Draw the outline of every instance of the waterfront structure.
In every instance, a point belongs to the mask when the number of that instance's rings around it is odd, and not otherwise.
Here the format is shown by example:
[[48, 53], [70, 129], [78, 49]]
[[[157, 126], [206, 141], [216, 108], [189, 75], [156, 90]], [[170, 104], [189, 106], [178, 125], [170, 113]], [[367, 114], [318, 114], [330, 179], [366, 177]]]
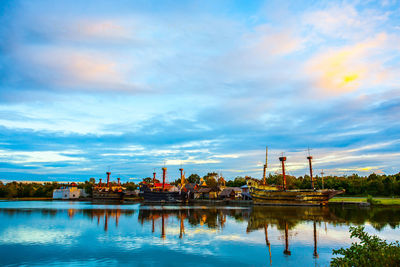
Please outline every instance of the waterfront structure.
[[107, 183], [105, 184], [102, 183], [102, 179], [99, 179], [99, 183], [94, 185], [93, 188], [93, 199], [98, 200], [122, 200], [124, 196], [124, 192], [125, 188], [122, 187], [120, 182], [120, 178], [117, 178], [117, 182], [118, 181], [116, 185], [111, 183], [110, 182], [110, 178], [111, 172], [107, 172]]
[[[145, 202], [181, 202], [185, 196], [185, 194], [181, 194], [181, 191], [175, 186], [170, 185], [166, 183], [166, 178], [167, 168], [163, 166], [162, 170], [163, 174], [163, 178], [162, 182], [161, 187], [158, 187], [156, 183], [143, 185], [141, 188], [141, 196], [143, 196]], [[183, 170], [181, 167], [181, 179], [183, 174]], [[153, 181], [155, 181], [155, 173], [153, 173]]]
[[53, 190], [53, 199], [77, 199], [82, 196], [83, 197], [87, 195], [83, 189], [78, 189], [77, 184], [75, 183], [71, 183], [71, 184], [67, 186], [63, 186], [59, 189], [57, 189]]
[[[282, 172], [283, 182], [282, 186], [272, 186], [265, 183], [256, 183], [252, 180], [248, 180], [249, 191], [254, 203], [256, 204], [275, 205], [325, 205], [328, 203], [329, 199], [336, 195], [344, 192], [344, 190], [330, 190], [332, 189], [317, 190], [313, 188], [308, 190], [306, 189], [288, 190], [287, 185], [285, 171], [285, 162], [287, 158], [283, 156], [279, 158], [282, 166]], [[309, 162], [310, 170], [311, 177], [313, 177], [312, 172], [312, 167], [311, 163], [312, 157], [308, 156], [307, 158]]]

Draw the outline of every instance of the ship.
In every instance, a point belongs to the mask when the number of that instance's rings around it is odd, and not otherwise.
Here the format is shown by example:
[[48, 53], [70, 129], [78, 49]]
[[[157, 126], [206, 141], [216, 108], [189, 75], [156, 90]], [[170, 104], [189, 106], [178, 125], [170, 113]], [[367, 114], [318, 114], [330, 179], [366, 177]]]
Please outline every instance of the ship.
[[266, 173], [268, 157], [268, 151], [266, 148], [266, 162], [264, 166], [263, 178], [263, 182], [261, 183], [252, 179], [247, 180], [247, 184], [249, 188], [249, 192], [253, 200], [253, 204], [270, 205], [285, 205], [289, 206], [304, 205], [308, 205], [312, 206], [319, 205], [326, 205], [330, 199], [336, 195], [344, 193], [344, 190], [323, 189], [317, 190], [314, 185], [315, 180], [314, 180], [312, 172], [312, 156], [309, 155], [307, 158], [309, 162], [311, 181], [311, 189], [293, 189], [291, 190], [287, 189], [285, 170], [285, 165], [286, 157], [280, 157], [279, 159], [282, 165], [283, 186], [266, 185]]
[[[163, 175], [163, 183], [156, 183], [156, 172], [153, 173], [153, 183], [149, 184], [142, 183], [141, 187], [141, 195], [146, 203], [179, 203], [185, 200], [184, 195], [175, 187], [165, 182], [166, 178], [166, 174], [167, 168], [163, 167], [162, 169]], [[182, 173], [183, 169], [181, 167], [181, 180], [185, 181]], [[182, 189], [183, 181], [181, 187]]]
[[122, 201], [124, 197], [124, 189], [126, 189], [122, 187], [120, 182], [120, 178], [117, 178], [118, 182], [117, 185], [112, 185], [110, 182], [110, 178], [111, 172], [107, 172], [107, 182], [106, 184], [102, 184], [102, 179], [99, 180], [99, 183], [94, 185], [93, 188], [92, 196], [93, 200], [115, 201]]

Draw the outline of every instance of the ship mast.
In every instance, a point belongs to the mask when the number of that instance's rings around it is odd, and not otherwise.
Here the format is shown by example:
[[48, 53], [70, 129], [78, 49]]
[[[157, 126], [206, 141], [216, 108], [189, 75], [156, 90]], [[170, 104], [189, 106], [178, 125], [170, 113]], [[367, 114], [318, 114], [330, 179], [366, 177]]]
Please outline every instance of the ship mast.
[[279, 159], [282, 163], [282, 167], [283, 179], [283, 188], [285, 192], [287, 188], [286, 183], [285, 168], [284, 162], [286, 161], [286, 157], [279, 157]]
[[310, 175], [311, 179], [311, 189], [315, 190], [314, 179], [313, 177], [312, 162], [313, 157], [310, 154], [310, 150], [308, 147], [308, 156], [307, 158], [309, 162]]
[[266, 171], [267, 167], [268, 153], [268, 147], [266, 147], [266, 158], [265, 163], [263, 169], [263, 185], [266, 185]]

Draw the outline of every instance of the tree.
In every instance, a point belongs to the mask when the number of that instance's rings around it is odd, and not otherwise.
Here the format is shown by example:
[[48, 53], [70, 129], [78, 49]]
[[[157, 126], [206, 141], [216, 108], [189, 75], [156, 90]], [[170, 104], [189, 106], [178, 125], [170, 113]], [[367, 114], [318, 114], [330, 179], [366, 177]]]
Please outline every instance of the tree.
[[331, 266], [400, 266], [400, 245], [398, 241], [394, 243], [388, 243], [385, 241], [374, 235], [370, 235], [364, 231], [364, 227], [358, 226], [360, 227], [350, 227], [351, 238], [355, 237], [360, 239], [360, 243], [352, 243], [351, 247], [346, 249], [342, 248], [337, 250], [333, 250], [333, 255], [343, 255], [344, 257], [333, 258], [331, 262]]
[[213, 187], [218, 185], [217, 178], [216, 180], [215, 176], [204, 176], [204, 180], [209, 187]]
[[194, 183], [198, 184], [200, 181], [200, 176], [196, 174], [192, 174], [186, 179], [190, 182], [188, 183]]
[[143, 179], [143, 182], [148, 183], [146, 184], [152, 183], [153, 179], [149, 177], [147, 177]]

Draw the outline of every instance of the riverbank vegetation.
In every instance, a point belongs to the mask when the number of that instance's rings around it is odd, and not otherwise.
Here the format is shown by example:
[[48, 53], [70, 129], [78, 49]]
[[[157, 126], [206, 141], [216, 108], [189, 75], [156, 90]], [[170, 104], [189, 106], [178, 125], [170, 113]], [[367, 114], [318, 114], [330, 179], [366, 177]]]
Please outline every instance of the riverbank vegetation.
[[[348, 176], [327, 176], [323, 178], [317, 175], [315, 187], [318, 189], [326, 188], [340, 190], [344, 189], [346, 193], [340, 196], [366, 196], [361, 199], [353, 199], [354, 202], [358, 201], [362, 202], [366, 201], [366, 197], [369, 195], [373, 197], [387, 197], [400, 196], [400, 173], [393, 175], [382, 175], [372, 174], [368, 176], [360, 176], [356, 174]], [[13, 182], [5, 184], [0, 181], [0, 198], [45, 197], [52, 197], [53, 190], [62, 186], [56, 182], [42, 183], [29, 183]], [[289, 189], [311, 189], [311, 178], [307, 175], [298, 177], [286, 175], [287, 183]], [[211, 172], [202, 177], [209, 187], [218, 185], [220, 177], [217, 172]], [[225, 179], [226, 183], [225, 185], [231, 187], [239, 187], [246, 184], [246, 179], [251, 178], [247, 176], [243, 177], [239, 176], [233, 179]], [[267, 184], [274, 185], [282, 185], [282, 175], [276, 174], [269, 174], [266, 179]], [[78, 183], [78, 188], [84, 188], [90, 195], [95, 179], [91, 178], [90, 180], [83, 183]], [[200, 183], [201, 176], [192, 173], [186, 180], [186, 182], [193, 183]], [[138, 185], [132, 182], [128, 182], [121, 184], [128, 190], [132, 190], [136, 189]], [[377, 199], [382, 204], [389, 204], [395, 200], [388, 199]], [[177, 179], [171, 184], [179, 184], [181, 179]], [[151, 182], [153, 179], [148, 177], [142, 180]], [[338, 197], [335, 201], [340, 201]]]
[[370, 235], [364, 231], [364, 227], [359, 226], [357, 227], [350, 227], [351, 238], [357, 238], [361, 241], [358, 243], [353, 243], [348, 249], [340, 248], [342, 249], [333, 250], [333, 255], [341, 255], [344, 257], [337, 257], [332, 259], [331, 266], [400, 266], [400, 244], [397, 240], [395, 243], [388, 243], [377, 236], [373, 235]]

